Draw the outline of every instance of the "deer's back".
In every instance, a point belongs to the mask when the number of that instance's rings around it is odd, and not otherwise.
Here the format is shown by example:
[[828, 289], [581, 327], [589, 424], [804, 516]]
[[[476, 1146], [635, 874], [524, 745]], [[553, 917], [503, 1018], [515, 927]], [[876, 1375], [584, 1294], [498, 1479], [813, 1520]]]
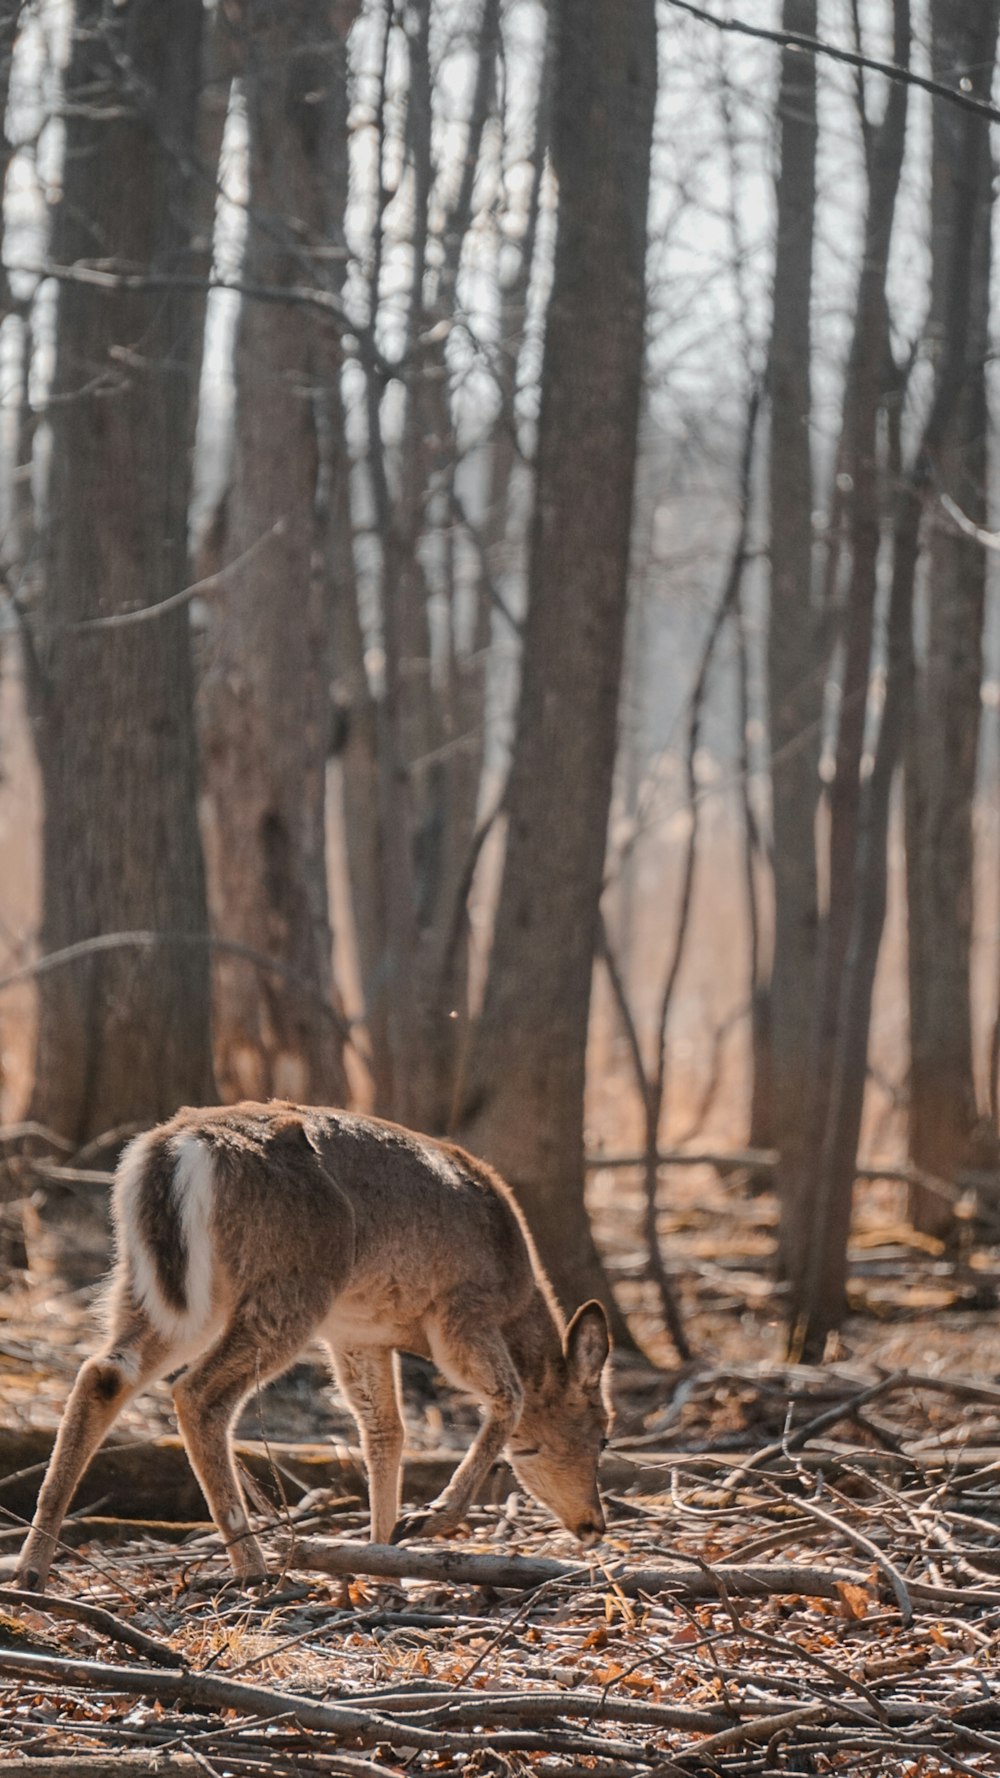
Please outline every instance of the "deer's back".
[[535, 1289], [537, 1261], [519, 1213], [507, 1188], [488, 1168], [460, 1150], [382, 1121], [345, 1112], [274, 1102], [182, 1111], [133, 1145], [120, 1168], [116, 1209], [124, 1252], [148, 1267], [149, 1277], [139, 1280], [149, 1307], [164, 1302], [178, 1315], [195, 1314], [197, 1305], [258, 1290], [319, 1276], [328, 1285], [332, 1318], [326, 1332], [336, 1345], [377, 1338], [418, 1351], [425, 1347], [420, 1328], [439, 1302], [459, 1290], [493, 1320], [514, 1315]]

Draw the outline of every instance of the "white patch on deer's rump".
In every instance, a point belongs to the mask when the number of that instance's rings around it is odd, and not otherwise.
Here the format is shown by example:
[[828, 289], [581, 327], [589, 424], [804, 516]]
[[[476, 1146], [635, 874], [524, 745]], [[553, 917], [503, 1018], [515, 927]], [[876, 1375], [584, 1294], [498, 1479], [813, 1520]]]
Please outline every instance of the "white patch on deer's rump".
[[176, 1159], [173, 1188], [187, 1255], [185, 1282], [187, 1313], [181, 1320], [182, 1330], [190, 1334], [201, 1331], [211, 1319], [213, 1304], [213, 1255], [211, 1226], [214, 1203], [214, 1173], [211, 1152], [197, 1136], [188, 1133], [172, 1139], [170, 1148]]
[[169, 1341], [174, 1337], [180, 1319], [175, 1310], [165, 1303], [157, 1280], [154, 1261], [141, 1235], [139, 1223], [139, 1208], [143, 1177], [155, 1134], [148, 1132], [134, 1139], [121, 1154], [117, 1169], [113, 1197], [115, 1222], [120, 1261], [124, 1261], [133, 1297], [160, 1334]]
[[186, 1253], [185, 1309], [180, 1311], [164, 1299], [154, 1259], [142, 1235], [139, 1213], [143, 1181], [152, 1148], [162, 1139], [157, 1130], [138, 1136], [123, 1153], [118, 1166], [114, 1191], [114, 1213], [120, 1261], [124, 1261], [133, 1298], [173, 1351], [202, 1334], [212, 1314], [212, 1272], [211, 1219], [214, 1183], [211, 1154], [198, 1138], [188, 1133], [172, 1139], [169, 1150], [174, 1160], [172, 1188]]

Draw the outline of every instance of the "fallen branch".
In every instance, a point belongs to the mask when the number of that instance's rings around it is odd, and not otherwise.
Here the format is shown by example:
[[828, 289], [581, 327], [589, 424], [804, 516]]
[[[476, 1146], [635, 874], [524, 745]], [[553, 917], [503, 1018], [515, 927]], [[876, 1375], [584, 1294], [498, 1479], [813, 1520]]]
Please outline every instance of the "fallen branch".
[[[386, 1745], [397, 1749], [471, 1752], [483, 1749], [483, 1738], [478, 1734], [425, 1728], [419, 1724], [346, 1704], [330, 1704], [297, 1694], [228, 1680], [213, 1673], [125, 1667], [83, 1660], [0, 1649], [0, 1672], [37, 1682], [41, 1680], [113, 1694], [148, 1697], [201, 1709], [233, 1710], [266, 1717], [270, 1721], [284, 1719], [310, 1729], [344, 1737], [365, 1747]], [[489, 1737], [492, 1750], [558, 1752], [642, 1760], [642, 1744], [550, 1730], [546, 1735], [519, 1731], [500, 1732]], [[572, 1712], [573, 1695], [555, 1694], [561, 1718]], [[488, 1720], [495, 1694], [483, 1694], [482, 1719]]]
[[762, 1717], [756, 1720], [732, 1725], [687, 1749], [679, 1751], [675, 1756], [678, 1761], [696, 1758], [700, 1761], [749, 1743], [769, 1742], [777, 1735], [781, 1735], [805, 1723], [818, 1721], [830, 1715], [830, 1706], [825, 1703], [818, 1703]]
[[84, 1623], [107, 1637], [164, 1666], [182, 1668], [187, 1665], [185, 1659], [168, 1646], [104, 1609], [74, 1598], [62, 1597], [16, 1588], [0, 1587], [0, 1606], [25, 1608], [54, 1617]]
[[[144, 1441], [109, 1439], [91, 1461], [76, 1497], [81, 1507], [99, 1500], [102, 1519], [204, 1521], [210, 1516], [182, 1443], [175, 1435]], [[316, 1489], [333, 1489], [367, 1498], [363, 1458], [354, 1446], [332, 1450], [326, 1445], [271, 1443], [270, 1454], [259, 1441], [239, 1441], [236, 1448], [239, 1463], [268, 1496], [274, 1495], [273, 1468], [300, 1485], [303, 1493]], [[0, 1430], [0, 1507], [19, 1519], [29, 1519], [34, 1510], [38, 1488], [52, 1449], [55, 1433], [36, 1428]], [[450, 1479], [457, 1460], [455, 1452], [412, 1453], [406, 1457], [404, 1473], [407, 1498], [420, 1505], [435, 1498]], [[484, 1486], [483, 1499], [502, 1499], [510, 1484], [495, 1478]]]
[[907, 1583], [896, 1566], [875, 1543], [864, 1534], [827, 1509], [808, 1499], [796, 1501], [796, 1508], [833, 1531], [871, 1559], [883, 1573], [897, 1601], [904, 1627], [911, 1627], [913, 1620], [913, 1607]]
[[[849, 1568], [788, 1564], [676, 1566], [613, 1571], [600, 1564], [594, 1566], [564, 1563], [552, 1558], [530, 1558], [471, 1552], [444, 1547], [424, 1548], [359, 1544], [321, 1539], [305, 1539], [295, 1544], [294, 1566], [335, 1576], [362, 1574], [389, 1580], [411, 1579], [524, 1591], [554, 1581], [606, 1589], [609, 1584], [629, 1597], [664, 1594], [689, 1600], [718, 1599], [720, 1584], [732, 1595], [747, 1598], [793, 1595], [839, 1599], [841, 1586], [869, 1587], [870, 1575]], [[911, 1598], [928, 1604], [1000, 1607], [1000, 1590], [951, 1588], [912, 1581], [907, 1583]]]
[[193, 1756], [186, 1754], [167, 1754], [155, 1750], [149, 1753], [116, 1751], [112, 1754], [80, 1754], [4, 1759], [2, 1764], [3, 1778], [199, 1778], [204, 1770]]

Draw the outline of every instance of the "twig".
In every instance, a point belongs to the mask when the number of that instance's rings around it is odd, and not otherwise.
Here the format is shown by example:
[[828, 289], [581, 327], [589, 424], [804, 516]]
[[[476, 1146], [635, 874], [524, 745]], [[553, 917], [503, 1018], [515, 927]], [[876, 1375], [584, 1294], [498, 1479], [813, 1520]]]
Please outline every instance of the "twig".
[[125, 1622], [107, 1610], [75, 1598], [62, 1597], [16, 1588], [0, 1587], [0, 1605], [27, 1608], [39, 1613], [86, 1624], [108, 1637], [166, 1667], [182, 1669], [187, 1665], [186, 1659], [168, 1645]]
[[273, 974], [285, 981], [316, 1006], [336, 1028], [344, 1040], [357, 1046], [353, 1025], [296, 969], [249, 946], [205, 933], [163, 932], [136, 930], [97, 935], [51, 952], [0, 976], [0, 992], [68, 966], [89, 956], [129, 949], [146, 950], [164, 947], [207, 949], [218, 954], [239, 959], [264, 972]]
[[[796, 1507], [841, 1536], [863, 1554], [868, 1555], [884, 1574], [899, 1605], [903, 1626], [908, 1629], [913, 1623], [913, 1606], [907, 1583], [897, 1567], [871, 1539], [838, 1516], [810, 1499], [796, 1500]], [[768, 1488], [780, 1494], [773, 1484], [764, 1483]]]
[[726, 1478], [723, 1486], [728, 1490], [736, 1486], [750, 1472], [760, 1468], [785, 1453], [801, 1449], [809, 1440], [845, 1418], [850, 1418], [861, 1407], [899, 1387], [907, 1381], [905, 1373], [893, 1373], [827, 1409], [787, 1436], [760, 1448]]
[[35, 1139], [46, 1142], [49, 1146], [68, 1154], [73, 1154], [75, 1143], [46, 1126], [35, 1121], [29, 1120], [0, 1127], [0, 1146]]
[[751, 1742], [769, 1741], [773, 1738], [805, 1723], [823, 1718], [829, 1714], [829, 1704], [822, 1703], [808, 1705], [734, 1725], [707, 1738], [684, 1750], [679, 1751], [675, 1757], [679, 1761], [695, 1758], [701, 1760]]
[[[659, 1150], [656, 1156], [656, 1166], [708, 1166], [721, 1173], [743, 1170], [771, 1170], [778, 1164], [777, 1150], [745, 1148], [732, 1151], [713, 1151], [677, 1149]], [[585, 1164], [589, 1171], [605, 1169], [614, 1170], [634, 1169], [644, 1166], [646, 1156], [641, 1153], [604, 1154], [595, 1151], [586, 1157]]]
[[134, 609], [81, 620], [68, 626], [72, 632], [77, 633], [116, 629], [156, 619], [200, 596], [210, 594], [222, 586], [270, 543], [285, 534], [286, 520], [280, 517], [272, 526], [231, 561], [215, 572], [155, 603]]
[[985, 121], [1000, 122], [1000, 110], [987, 99], [982, 99], [962, 90], [894, 63], [849, 50], [804, 33], [771, 29], [732, 18], [721, 18], [688, 0], [666, 0], [668, 4], [721, 31], [736, 33], [831, 59], [855, 68], [866, 69], [880, 74], [893, 81], [919, 88], [982, 117]]

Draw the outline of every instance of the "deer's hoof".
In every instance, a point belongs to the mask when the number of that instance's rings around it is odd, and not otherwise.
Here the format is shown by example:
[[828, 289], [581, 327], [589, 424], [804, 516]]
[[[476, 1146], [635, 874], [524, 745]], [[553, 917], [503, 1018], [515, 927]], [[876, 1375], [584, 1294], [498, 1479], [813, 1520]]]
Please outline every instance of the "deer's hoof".
[[276, 1577], [272, 1577], [267, 1571], [242, 1576], [236, 1584], [246, 1592], [257, 1594], [265, 1592], [277, 1584]]
[[413, 1537], [437, 1537], [449, 1535], [463, 1522], [463, 1514], [446, 1505], [432, 1504], [422, 1512], [403, 1516], [395, 1526], [390, 1539], [392, 1545]]
[[420, 1535], [428, 1526], [431, 1515], [427, 1513], [407, 1514], [398, 1520], [391, 1533], [389, 1540], [390, 1545], [397, 1545], [410, 1538]]

